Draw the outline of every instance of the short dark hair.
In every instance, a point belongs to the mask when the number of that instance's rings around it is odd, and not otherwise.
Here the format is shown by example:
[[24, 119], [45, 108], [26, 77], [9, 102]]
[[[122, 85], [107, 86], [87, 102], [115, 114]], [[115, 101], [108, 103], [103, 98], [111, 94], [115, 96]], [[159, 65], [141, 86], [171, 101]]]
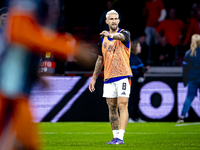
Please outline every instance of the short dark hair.
[[8, 13], [8, 8], [6, 7], [2, 7], [0, 10], [0, 15], [7, 13]]
[[132, 41], [131, 44], [131, 51], [135, 56], [137, 53], [137, 44], [140, 42], [136, 40], [137, 41]]

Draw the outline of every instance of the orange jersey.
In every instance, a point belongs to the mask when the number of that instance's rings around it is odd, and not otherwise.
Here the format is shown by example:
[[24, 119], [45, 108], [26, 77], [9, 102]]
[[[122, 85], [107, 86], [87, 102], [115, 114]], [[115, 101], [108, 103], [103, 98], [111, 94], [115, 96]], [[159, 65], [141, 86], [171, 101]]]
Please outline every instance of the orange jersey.
[[179, 37], [180, 37], [182, 33], [181, 33], [184, 27], [184, 24], [182, 20], [177, 19], [173, 20], [166, 19], [162, 21], [156, 29], [157, 33], [158, 32], [164, 31], [164, 36], [166, 36], [168, 41], [168, 43], [169, 43], [173, 46], [175, 46], [182, 43], [181, 42], [181, 41]]
[[160, 16], [162, 8], [163, 9], [165, 9], [164, 5], [162, 1], [163, 0], [158, 0], [154, 1], [146, 1], [145, 6], [145, 7], [148, 11], [147, 25], [145, 26], [150, 27], [156, 27], [158, 24], [158, 19]]
[[200, 29], [198, 20], [194, 18], [191, 18], [187, 33], [185, 39], [184, 44], [187, 44], [191, 42], [190, 39], [191, 41], [191, 36], [194, 34], [200, 34]]
[[[103, 40], [101, 44], [102, 46], [101, 48], [104, 60], [104, 79], [105, 81], [110, 79], [111, 78], [127, 76], [132, 76], [132, 72], [131, 71], [129, 62], [130, 54], [130, 50], [131, 46], [129, 37], [127, 45], [123, 45], [125, 44], [118, 40], [114, 40], [107, 37], [105, 37], [101, 40]], [[121, 31], [123, 30], [119, 29], [121, 33]], [[125, 31], [123, 32], [127, 32], [129, 31]]]

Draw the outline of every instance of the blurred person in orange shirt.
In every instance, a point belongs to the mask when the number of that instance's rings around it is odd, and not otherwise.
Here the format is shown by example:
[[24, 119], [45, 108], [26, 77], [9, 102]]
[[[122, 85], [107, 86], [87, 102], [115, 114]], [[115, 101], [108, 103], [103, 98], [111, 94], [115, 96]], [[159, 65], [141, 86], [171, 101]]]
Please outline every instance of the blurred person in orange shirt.
[[163, 33], [163, 36], [166, 36], [168, 43], [175, 47], [177, 45], [181, 44], [182, 34], [182, 33], [184, 29], [184, 24], [182, 20], [178, 19], [176, 19], [176, 10], [173, 8], [172, 7], [169, 11], [169, 19], [166, 19], [160, 23], [160, 24], [156, 29], [156, 34], [158, 39], [160, 38], [160, 34]]
[[159, 43], [158, 42], [155, 35], [155, 29], [159, 24], [159, 23], [165, 19], [166, 15], [167, 15], [166, 10], [162, 1], [163, 0], [146, 0], [145, 4], [144, 13], [146, 16], [147, 14], [147, 19], [145, 31], [146, 35], [146, 42], [149, 47], [151, 46], [151, 42], [153, 38], [155, 44]]
[[61, 34], [54, 31], [49, 27], [54, 24], [58, 16], [58, 0], [11, 0], [9, 3], [9, 12], [4, 31], [1, 35], [4, 41], [1, 47], [3, 50], [0, 57], [1, 62], [0, 67], [0, 150], [9, 150], [13, 149], [18, 150], [35, 150], [39, 149], [39, 139], [36, 124], [33, 123], [33, 119], [28, 105], [28, 100], [33, 83], [38, 79], [37, 69], [41, 53], [50, 52], [57, 53], [64, 57], [68, 54], [75, 56], [78, 61], [87, 65], [92, 64], [91, 59], [95, 54], [90, 53], [90, 47], [86, 44], [79, 42], [76, 38], [69, 34]]
[[186, 36], [184, 42], [184, 44], [189, 44], [191, 42], [191, 38], [193, 34], [200, 34], [200, 25], [199, 27], [200, 21], [200, 0], [196, 0], [196, 1], [193, 5], [192, 15], [190, 19], [189, 17], [189, 26], [187, 30]]
[[[198, 19], [194, 18], [191, 18], [190, 20], [188, 29], [186, 35], [184, 42], [184, 44], [188, 44], [192, 41], [190, 40], [193, 34], [200, 34], [200, 30], [199, 23]], [[199, 12], [199, 19], [200, 17], [200, 10]]]

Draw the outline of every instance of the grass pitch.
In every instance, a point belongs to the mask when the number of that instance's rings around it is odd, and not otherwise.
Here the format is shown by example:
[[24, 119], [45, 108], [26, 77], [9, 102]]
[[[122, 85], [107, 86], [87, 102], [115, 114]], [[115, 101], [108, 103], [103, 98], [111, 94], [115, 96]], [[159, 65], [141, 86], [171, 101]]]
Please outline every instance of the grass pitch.
[[64, 123], [39, 123], [40, 131], [41, 139], [42, 137], [41, 144], [42, 150], [122, 150], [126, 149], [137, 150], [196, 150], [200, 150], [200, 122], [192, 123], [185, 123], [181, 124], [171, 123], [128, 123], [126, 131], [124, 138], [125, 145], [107, 145], [106, 142], [112, 141], [112, 133], [110, 124], [107, 122], [102, 123], [78, 122], [66, 122]]

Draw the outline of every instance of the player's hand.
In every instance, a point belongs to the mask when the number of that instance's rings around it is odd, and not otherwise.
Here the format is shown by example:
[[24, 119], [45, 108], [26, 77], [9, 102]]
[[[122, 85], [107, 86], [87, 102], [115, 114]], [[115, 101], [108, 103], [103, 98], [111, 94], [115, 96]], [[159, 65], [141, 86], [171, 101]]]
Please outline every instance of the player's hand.
[[110, 37], [110, 33], [107, 31], [103, 31], [99, 34], [102, 35], [103, 35], [107, 37]]
[[88, 70], [89, 70], [93, 69], [98, 55], [96, 54], [95, 50], [91, 45], [84, 42], [80, 42], [79, 44], [79, 48], [74, 56], [74, 60], [75, 59], [77, 64], [82, 68]]
[[96, 81], [93, 79], [92, 79], [89, 85], [89, 88], [90, 92], [94, 92], [95, 90], [95, 85]]

